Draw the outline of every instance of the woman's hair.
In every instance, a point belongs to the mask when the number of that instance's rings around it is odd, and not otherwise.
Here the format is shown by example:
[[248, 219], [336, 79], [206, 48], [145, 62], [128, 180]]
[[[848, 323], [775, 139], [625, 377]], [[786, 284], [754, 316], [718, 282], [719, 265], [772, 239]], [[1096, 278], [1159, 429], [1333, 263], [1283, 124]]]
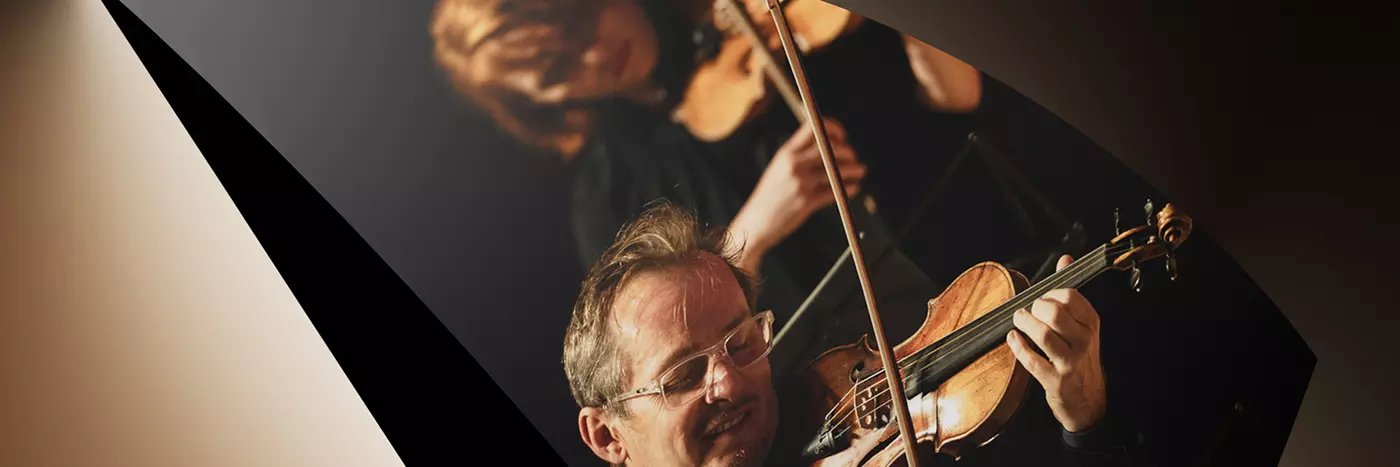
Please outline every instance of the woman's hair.
[[486, 111], [504, 131], [527, 144], [569, 156], [578, 150], [591, 128], [590, 113], [583, 105], [541, 104], [517, 90], [501, 84], [497, 78], [514, 70], [541, 70], [546, 83], [561, 82], [569, 70], [565, 65], [573, 63], [594, 40], [597, 16], [610, 0], [440, 0], [432, 16], [430, 31], [435, 43], [434, 60], [446, 71], [454, 87]]

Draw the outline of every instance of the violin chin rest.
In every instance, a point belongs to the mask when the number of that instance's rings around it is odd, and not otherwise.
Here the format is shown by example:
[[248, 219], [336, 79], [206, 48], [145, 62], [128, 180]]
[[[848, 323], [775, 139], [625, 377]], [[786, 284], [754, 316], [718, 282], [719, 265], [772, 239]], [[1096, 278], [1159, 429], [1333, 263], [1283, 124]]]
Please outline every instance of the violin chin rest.
[[805, 458], [811, 460], [816, 460], [828, 457], [840, 451], [837, 447], [837, 441], [830, 431], [823, 429], [821, 433], [812, 440], [804, 448], [802, 453]]

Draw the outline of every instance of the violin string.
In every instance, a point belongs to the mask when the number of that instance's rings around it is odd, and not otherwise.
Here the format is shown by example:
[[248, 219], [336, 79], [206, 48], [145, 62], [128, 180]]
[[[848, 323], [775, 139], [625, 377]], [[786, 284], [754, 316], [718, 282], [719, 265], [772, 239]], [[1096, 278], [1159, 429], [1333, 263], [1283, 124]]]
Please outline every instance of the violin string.
[[[971, 336], [980, 329], [986, 329], [988, 325], [999, 324], [1003, 316], [1010, 317], [1017, 310], [1032, 306], [1034, 302], [1050, 291], [1056, 289], [1061, 288], [1065, 285], [1092, 277], [1103, 270], [1095, 265], [1095, 261], [1085, 261], [1084, 264], [1073, 264], [1066, 268], [1065, 273], [1041, 282], [989, 313], [993, 317], [985, 320], [950, 340], [949, 344], [959, 340], [965, 341], [983, 335]], [[925, 362], [930, 355], [937, 352], [948, 345], [941, 345], [935, 348], [922, 350], [915, 353], [919, 358], [911, 361], [911, 366], [920, 362]], [[1101, 252], [1097, 250], [1084, 258], [1096, 258]], [[918, 372], [931, 367], [931, 363], [918, 368]], [[1109, 254], [1106, 250], [1101, 253]]]
[[[1018, 309], [1025, 308], [1021, 306], [1010, 306], [1023, 300], [1014, 300], [987, 314], [991, 319], [982, 320], [967, 330], [954, 336], [954, 338], [933, 348], [935, 352], [944, 348], [956, 345], [955, 351], [966, 347], [962, 342], [987, 334], [986, 326], [993, 323], [1001, 324]], [[1032, 288], [1019, 296], [1027, 299], [1031, 297], [1038, 298], [1048, 291], [1087, 275], [1086, 273], [1097, 273], [1096, 268], [1089, 267], [1093, 261], [1085, 261], [1098, 255], [1098, 250], [1065, 269], [1062, 274], [1058, 274]], [[916, 369], [920, 371], [941, 363], [938, 358]], [[881, 397], [890, 394], [887, 387], [871, 396], [877, 400]], [[862, 384], [883, 376], [883, 371], [861, 381]], [[903, 366], [902, 372], [910, 369], [921, 361], [916, 359], [910, 366]], [[928, 352], [921, 351], [909, 357], [926, 356]], [[846, 418], [846, 414], [828, 420], [834, 421]], [[888, 402], [875, 406], [882, 409]]]
[[847, 391], [837, 402], [828, 413], [825, 418], [826, 422], [823, 427], [823, 430], [828, 430], [833, 420], [833, 413], [840, 413], [839, 410], [843, 408], [848, 398], [852, 398], [853, 396], [854, 386], [852, 389]]
[[[1112, 262], [1107, 261], [1099, 268], [1079, 268], [1077, 264], [1073, 264], [1065, 270], [1066, 274], [1053, 276], [1041, 284], [1056, 283], [1056, 285], [1045, 287], [1052, 290], [1058, 288], [1065, 284], [1079, 280], [1086, 282], [1099, 273], [1111, 268]], [[985, 323], [994, 323], [1003, 324], [1014, 316], [1014, 310], [1024, 308], [1024, 306], [1017, 306], [1011, 307], [1004, 306], [1000, 310], [995, 310], [987, 315], [997, 315]], [[1105, 255], [1105, 260], [1115, 257], [1132, 249], [1132, 245], [1117, 244], [1100, 247]], [[921, 371], [941, 364], [944, 357], [938, 357], [919, 367], [916, 371]], [[963, 333], [961, 337], [973, 338], [987, 336], [991, 331], [983, 330]], [[1037, 298], [1044, 294], [1041, 292], [1020, 294], [1028, 300], [1034, 300], [1030, 297]], [[883, 396], [889, 396], [888, 389], [875, 393], [872, 397], [878, 401]], [[884, 402], [876, 405], [876, 409], [884, 408], [890, 401]], [[1099, 253], [1097, 248], [1094, 253], [1085, 256], [1088, 258]], [[884, 374], [877, 374], [872, 377], [882, 377]], [[955, 351], [966, 347], [965, 345], [953, 350]], [[940, 346], [934, 350], [937, 350], [947, 346]], [[914, 355], [923, 354], [922, 350]], [[976, 332], [977, 336], [969, 336]], [[919, 363], [918, 360], [910, 363]]]
[[[965, 347], [963, 341], [987, 334], [986, 326], [994, 323], [999, 324], [1004, 323], [1006, 316], [1023, 307], [1013, 305], [1024, 300], [1014, 300], [987, 315], [992, 318], [980, 321], [948, 341], [934, 347], [935, 351], [956, 345], [955, 351]], [[1037, 298], [1044, 294], [1035, 290], [1055, 288], [1065, 283], [1071, 282], [1096, 268], [1086, 267], [1091, 261], [1082, 260], [1065, 269], [1063, 274], [1058, 274], [1032, 288], [1019, 296]], [[878, 403], [881, 397], [890, 394], [887, 387], [871, 395]], [[882, 372], [862, 380], [857, 386], [868, 383], [873, 384], [872, 380], [883, 376]], [[838, 417], [830, 418], [824, 428], [829, 430], [831, 422], [844, 419], [848, 414], [844, 413]], [[915, 360], [912, 365], [901, 365], [903, 372], [913, 368], [920, 360]], [[936, 360], [919, 368], [920, 371], [941, 362]], [[881, 402], [876, 405], [876, 409], [882, 408], [889, 402]], [[927, 355], [924, 351], [910, 356], [915, 357]], [[1084, 259], [1095, 258], [1097, 251], [1093, 254], [1087, 255]], [[851, 396], [856, 387], [846, 393]], [[850, 410], [854, 413], [855, 407], [851, 406]], [[1050, 286], [1043, 286], [1046, 284], [1057, 284]], [[1009, 313], [1005, 310], [1014, 310]], [[844, 408], [839, 406], [833, 409]]]
[[[904, 360], [911, 360], [907, 366], [901, 361], [901, 373], [913, 369], [917, 372], [942, 364], [941, 357], [920, 365], [928, 355], [952, 347], [951, 352], [966, 348], [966, 341], [985, 336], [989, 333], [988, 326], [995, 328], [1014, 316], [1015, 310], [1023, 309], [1019, 302], [1034, 301], [1049, 291], [1083, 278], [1102, 272], [1106, 267], [1094, 267], [1096, 260], [1104, 260], [1107, 266], [1109, 257], [1119, 254], [1118, 250], [1127, 251], [1127, 248], [1115, 248], [1121, 245], [1104, 245], [1069, 266], [1059, 274], [1031, 287], [1026, 292], [1017, 295], [1021, 299], [1014, 299], [986, 314], [989, 318], [976, 320], [972, 327], [955, 335], [948, 341], [912, 354]], [[854, 390], [862, 384], [870, 383], [874, 379], [884, 377], [883, 372], [879, 372], [864, 379], [844, 395], [833, 410], [841, 408], [847, 398], [853, 395]], [[823, 429], [829, 431], [832, 423], [851, 415], [843, 410], [839, 416], [829, 417]], [[881, 397], [889, 394], [889, 389], [886, 387], [872, 395], [873, 399], [879, 401]], [[876, 405], [876, 409], [883, 408], [891, 403], [887, 401]], [[850, 409], [853, 414], [855, 409], [853, 400]]]
[[[985, 327], [990, 324], [1003, 324], [1010, 316], [1014, 316], [1014, 311], [1025, 307], [1004, 305], [987, 314], [992, 318], [984, 320], [946, 342], [935, 347], [935, 351], [955, 345], [954, 351], [966, 348], [965, 341], [989, 334]], [[1101, 271], [1099, 268], [1090, 267], [1091, 261], [1080, 260], [1065, 269], [1063, 274], [1058, 274], [1032, 288], [1020, 296], [1038, 298], [1048, 291], [1087, 275]], [[884, 408], [893, 402], [888, 400], [881, 401], [881, 397], [889, 395], [889, 388], [885, 387], [871, 396], [877, 403], [874, 408], [876, 410]], [[851, 413], [843, 413], [839, 417], [828, 418], [828, 423], [824, 425], [824, 430], [830, 431], [832, 422], [844, 419], [855, 412], [855, 406], [850, 406]], [[941, 359], [937, 359], [920, 367], [915, 371], [921, 371], [941, 363]], [[861, 381], [865, 383], [883, 376], [883, 371]], [[1087, 255], [1084, 259], [1095, 258], [1097, 249], [1095, 254]], [[922, 351], [911, 356], [919, 356], [926, 353]], [[857, 388], [853, 387], [847, 394], [849, 396]], [[1017, 302], [1026, 300], [1012, 300], [1011, 304]], [[901, 369], [902, 373], [910, 368], [906, 367]], [[1030, 292], [1038, 289], [1044, 289], [1044, 291]], [[910, 363], [918, 364], [919, 360]], [[1043, 287], [1047, 284], [1056, 284]]]
[[[1017, 295], [1026, 298], [1032, 297], [1039, 298], [1044, 292], [1029, 292], [1038, 288], [1047, 289], [1058, 288], [1064, 284], [1095, 275], [1108, 268], [1112, 264], [1106, 261], [1111, 257], [1130, 250], [1131, 245], [1125, 246], [1120, 244], [1102, 246], [1090, 254], [1085, 256], [1084, 259], [1092, 258], [1099, 255], [1100, 251], [1106, 255], [1104, 266], [1099, 268], [1087, 268], [1083, 266], [1093, 262], [1078, 261], [1065, 269], [1062, 274], [1057, 274], [1036, 286], [1053, 283], [1057, 284], [1045, 287], [1033, 287], [1025, 293]], [[947, 343], [934, 348], [935, 351], [951, 345], [958, 341], [967, 340], [960, 337], [973, 338], [975, 333], [979, 336], [987, 336], [987, 331], [977, 332], [978, 328], [985, 328], [986, 324], [993, 323], [1004, 324], [1008, 314], [1014, 314], [1014, 310], [1025, 307], [1004, 305], [999, 309], [987, 314], [993, 317], [976, 325], [967, 332], [960, 333]], [[875, 393], [872, 397], [878, 402], [874, 409], [882, 409], [891, 403], [888, 397], [879, 402], [883, 396], [890, 395], [887, 388]], [[941, 357], [922, 366], [919, 370], [925, 369], [942, 363]], [[861, 382], [866, 382], [883, 376], [882, 371]], [[844, 419], [848, 414], [829, 419], [830, 422]], [[910, 357], [925, 355], [927, 353], [922, 351]], [[829, 431], [831, 427], [829, 423], [823, 428]], [[1009, 303], [1026, 300], [1013, 300]], [[916, 359], [912, 364], [918, 364]]]
[[[1104, 247], [1100, 247], [1057, 274], [1019, 294], [1014, 298], [981, 318], [974, 321], [973, 325], [960, 332], [955, 333], [948, 341], [913, 354], [907, 358], [911, 362], [902, 369], [907, 370], [921, 362], [925, 361], [930, 354], [938, 352], [950, 346], [973, 337], [972, 333], [997, 321], [999, 315], [1014, 314], [1015, 310], [1024, 308], [1047, 292], [1101, 271], [1094, 269], [1092, 258], [1113, 254]], [[883, 377], [881, 373], [872, 375], [865, 380]]]
[[[1014, 315], [1014, 310], [1023, 308], [1013, 306], [991, 312], [992, 319], [987, 320], [963, 333], [959, 337], [937, 347], [939, 349], [946, 347], [955, 346], [954, 351], [967, 347], [965, 340], [988, 335], [991, 331], [986, 330], [986, 326], [990, 324], [1002, 324]], [[1085, 276], [1097, 268], [1086, 268], [1082, 264], [1072, 270], [1067, 267], [1066, 274], [1053, 279], [1060, 279], [1042, 282], [1058, 284], [1053, 287], [1064, 284]], [[888, 387], [884, 387], [870, 397], [876, 403], [873, 409], [879, 411], [892, 403], [887, 396], [890, 394]], [[853, 401], [847, 413], [847, 407], [835, 407], [843, 410], [839, 416], [830, 418], [823, 428], [828, 431], [831, 429], [831, 423], [844, 422], [847, 416], [854, 414], [856, 409]], [[941, 363], [941, 359], [936, 359], [916, 369], [920, 371]], [[1044, 293], [1032, 293], [1025, 296], [1037, 298]], [[862, 381], [871, 384], [877, 384], [868, 380]], [[855, 387], [846, 394], [852, 395]], [[902, 372], [911, 368], [906, 366]], [[883, 375], [877, 373], [876, 378]], [[1004, 310], [1013, 310], [1009, 313]]]

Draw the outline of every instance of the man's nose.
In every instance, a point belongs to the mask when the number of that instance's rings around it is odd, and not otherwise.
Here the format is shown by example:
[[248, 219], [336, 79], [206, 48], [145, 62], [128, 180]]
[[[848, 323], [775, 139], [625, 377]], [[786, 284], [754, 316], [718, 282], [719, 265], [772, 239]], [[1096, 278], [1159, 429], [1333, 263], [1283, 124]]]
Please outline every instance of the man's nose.
[[742, 373], [734, 365], [733, 361], [727, 358], [721, 358], [716, 361], [711, 371], [711, 378], [710, 389], [707, 394], [707, 401], [712, 402], [732, 399], [743, 390], [744, 380]]

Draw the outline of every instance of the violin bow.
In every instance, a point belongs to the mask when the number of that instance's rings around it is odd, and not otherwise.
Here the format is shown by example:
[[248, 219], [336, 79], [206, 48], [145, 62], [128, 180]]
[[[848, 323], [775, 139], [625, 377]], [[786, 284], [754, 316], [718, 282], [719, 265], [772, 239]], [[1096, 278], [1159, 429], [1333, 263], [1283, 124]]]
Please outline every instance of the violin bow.
[[[808, 83], [785, 15], [778, 0], [766, 0], [770, 14], [773, 18], [807, 114], [806, 121], [815, 133], [818, 147], [842, 222], [854, 265], [863, 291], [887, 382], [893, 394], [904, 394], [903, 378], [899, 377], [891, 347], [887, 341], [875, 300], [864, 258], [852, 220], [843, 184], [834, 159], [822, 116], [817, 108]], [[916, 438], [906, 400], [902, 397], [891, 397], [904, 444], [907, 462], [910, 467], [918, 467], [916, 456]]]

